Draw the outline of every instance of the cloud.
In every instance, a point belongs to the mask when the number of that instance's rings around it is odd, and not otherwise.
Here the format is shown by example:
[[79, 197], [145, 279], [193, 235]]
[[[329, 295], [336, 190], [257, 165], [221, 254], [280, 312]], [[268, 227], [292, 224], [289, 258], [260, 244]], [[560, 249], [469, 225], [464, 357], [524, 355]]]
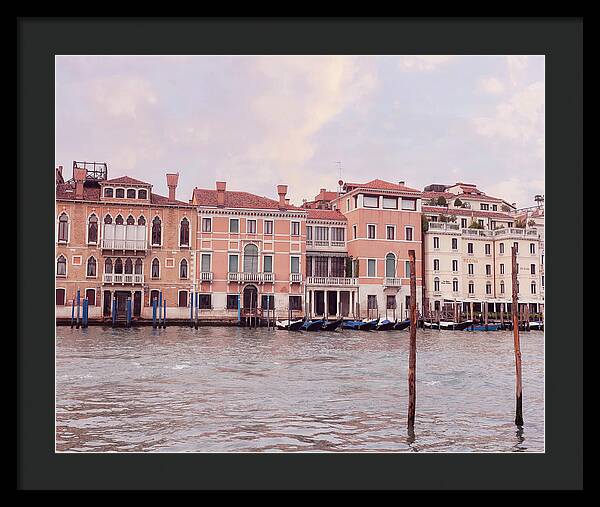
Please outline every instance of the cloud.
[[509, 203], [516, 203], [518, 207], [524, 207], [534, 205], [533, 196], [536, 194], [544, 194], [544, 179], [536, 179], [530, 180], [519, 177], [511, 177], [511, 178], [488, 186], [485, 190], [487, 194], [505, 199]]
[[399, 57], [399, 65], [400, 69], [408, 71], [430, 71], [448, 63], [457, 57], [453, 55], [408, 55]]
[[99, 110], [109, 115], [118, 117], [120, 116], [136, 118], [139, 110], [148, 106], [155, 105], [158, 101], [156, 94], [149, 82], [139, 77], [119, 77], [115, 78], [102, 78], [96, 79], [88, 83], [89, 97]]
[[498, 104], [492, 116], [478, 117], [473, 120], [473, 124], [477, 133], [490, 139], [507, 140], [522, 144], [534, 142], [538, 149], [544, 145], [538, 142], [544, 138], [544, 118], [545, 88], [543, 82], [535, 82], [514, 94], [509, 99]]
[[523, 78], [527, 69], [529, 62], [529, 57], [526, 55], [510, 55], [506, 57], [509, 77], [510, 82], [514, 86], [518, 84]]
[[504, 92], [506, 88], [503, 82], [499, 79], [495, 77], [489, 76], [488, 77], [480, 78], [478, 82], [478, 88], [482, 91], [489, 94], [494, 95], [500, 95]]

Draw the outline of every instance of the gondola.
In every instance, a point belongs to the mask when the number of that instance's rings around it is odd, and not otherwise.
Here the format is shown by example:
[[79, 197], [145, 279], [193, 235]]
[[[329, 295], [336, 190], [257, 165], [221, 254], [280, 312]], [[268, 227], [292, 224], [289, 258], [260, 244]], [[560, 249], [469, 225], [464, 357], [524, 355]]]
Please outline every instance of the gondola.
[[431, 329], [452, 330], [463, 330], [472, 325], [474, 321], [465, 321], [458, 323], [451, 321], [430, 322], [424, 321], [422, 327]]
[[277, 329], [292, 331], [299, 331], [304, 323], [304, 319], [298, 319], [300, 320], [292, 321], [285, 320], [283, 321], [277, 321], [276, 324]]
[[400, 321], [395, 323], [393, 327], [394, 330], [403, 330], [409, 327], [410, 325], [410, 319], [406, 319], [402, 321]]
[[466, 327], [464, 330], [469, 331], [496, 331], [500, 330], [501, 325], [499, 324], [470, 324], [472, 325]]
[[383, 319], [385, 320], [381, 320], [375, 327], [375, 330], [380, 331], [385, 331], [393, 329], [395, 322], [387, 319]]
[[544, 329], [544, 323], [540, 321], [532, 321], [530, 322], [529, 323], [529, 329], [532, 330], [536, 330], [543, 331]]
[[342, 323], [342, 327], [343, 329], [366, 330], [366, 331], [370, 330], [374, 327], [371, 322], [367, 322], [360, 320], [347, 320]]
[[323, 325], [322, 326], [322, 330], [327, 331], [334, 331], [343, 323], [343, 319], [337, 319], [339, 320], [331, 321], [325, 321]]
[[323, 325], [326, 321], [325, 322], [322, 318], [317, 320], [308, 320], [303, 323], [301, 327], [302, 330], [310, 331], [314, 331], [321, 330]]

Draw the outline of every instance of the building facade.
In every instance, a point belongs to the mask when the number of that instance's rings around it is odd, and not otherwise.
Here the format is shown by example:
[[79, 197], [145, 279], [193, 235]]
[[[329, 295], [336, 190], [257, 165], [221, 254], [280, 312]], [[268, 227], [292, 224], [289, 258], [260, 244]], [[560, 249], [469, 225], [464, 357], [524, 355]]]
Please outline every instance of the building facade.
[[167, 305], [167, 319], [188, 320], [197, 306], [199, 319], [232, 323], [249, 316], [264, 318], [406, 318], [410, 301], [409, 250], [416, 252], [417, 309], [420, 315], [460, 304], [462, 310], [480, 313], [486, 304], [491, 312], [511, 302], [511, 247], [517, 244], [519, 255], [519, 301], [538, 312], [543, 306], [543, 213], [525, 220], [512, 204], [485, 194], [471, 184], [431, 185], [422, 192], [404, 185], [376, 179], [365, 183], [341, 183], [336, 192], [322, 189], [313, 200], [296, 207], [288, 202], [286, 185], [276, 185], [276, 199], [227, 189], [227, 182], [217, 182], [214, 189], [195, 188], [189, 202], [176, 199], [178, 174], [167, 174], [168, 197], [156, 194], [151, 184], [126, 176], [109, 179], [106, 164], [73, 162], [73, 177], [65, 182], [61, 168], [56, 169], [56, 319], [70, 319], [77, 292], [89, 301], [89, 319], [110, 320], [114, 312], [122, 318], [130, 299], [133, 319], [152, 320], [154, 299]]
[[516, 213], [514, 206], [500, 199], [488, 196], [471, 184], [458, 184], [449, 186], [429, 185], [423, 194], [427, 204], [423, 206], [424, 225], [426, 230], [423, 243], [426, 295], [423, 304], [427, 313], [447, 310], [450, 314], [457, 304], [466, 314], [478, 314], [484, 311], [486, 304], [488, 312], [508, 311], [512, 300], [512, 271], [511, 248], [517, 246], [517, 278], [519, 304], [528, 305], [530, 312], [543, 311], [542, 267], [540, 261], [543, 233], [538, 228], [527, 225]]

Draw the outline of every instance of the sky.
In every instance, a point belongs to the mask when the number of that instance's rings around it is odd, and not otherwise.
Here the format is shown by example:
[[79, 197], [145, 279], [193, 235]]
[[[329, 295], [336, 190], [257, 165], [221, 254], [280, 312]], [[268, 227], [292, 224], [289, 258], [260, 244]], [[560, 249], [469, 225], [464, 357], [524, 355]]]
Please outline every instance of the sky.
[[246, 191], [277, 199], [276, 184], [287, 184], [290, 201], [298, 206], [304, 198], [312, 200], [321, 187], [336, 191], [338, 181], [363, 182], [378, 178], [420, 189], [429, 184], [474, 183], [484, 192], [524, 207], [534, 205], [533, 196], [544, 193], [544, 56], [477, 56], [421, 55], [349, 56], [344, 55], [274, 56], [66, 56], [56, 56], [56, 165], [63, 165], [69, 178], [73, 160], [107, 162], [109, 178], [127, 175], [154, 184], [153, 192], [167, 194], [165, 172], [180, 172], [177, 198], [188, 201], [194, 187], [215, 189], [215, 181], [227, 181], [227, 189]]

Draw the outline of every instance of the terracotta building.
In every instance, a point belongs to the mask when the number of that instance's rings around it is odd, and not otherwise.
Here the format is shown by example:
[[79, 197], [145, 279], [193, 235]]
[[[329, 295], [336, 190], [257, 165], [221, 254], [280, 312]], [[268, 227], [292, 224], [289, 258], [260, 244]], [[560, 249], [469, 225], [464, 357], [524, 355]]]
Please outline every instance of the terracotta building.
[[193, 284], [193, 234], [196, 229], [196, 213], [192, 205], [176, 199], [177, 174], [167, 174], [168, 197], [154, 193], [152, 184], [125, 176], [108, 180], [106, 164], [84, 163], [74, 162], [72, 179], [65, 181], [60, 166], [56, 171], [56, 318], [71, 318], [71, 303], [80, 289], [81, 298], [88, 298], [90, 320], [110, 317], [114, 299], [119, 315], [123, 315], [129, 297], [134, 318], [152, 318], [151, 301], [161, 293], [170, 308], [187, 307], [187, 295]]

